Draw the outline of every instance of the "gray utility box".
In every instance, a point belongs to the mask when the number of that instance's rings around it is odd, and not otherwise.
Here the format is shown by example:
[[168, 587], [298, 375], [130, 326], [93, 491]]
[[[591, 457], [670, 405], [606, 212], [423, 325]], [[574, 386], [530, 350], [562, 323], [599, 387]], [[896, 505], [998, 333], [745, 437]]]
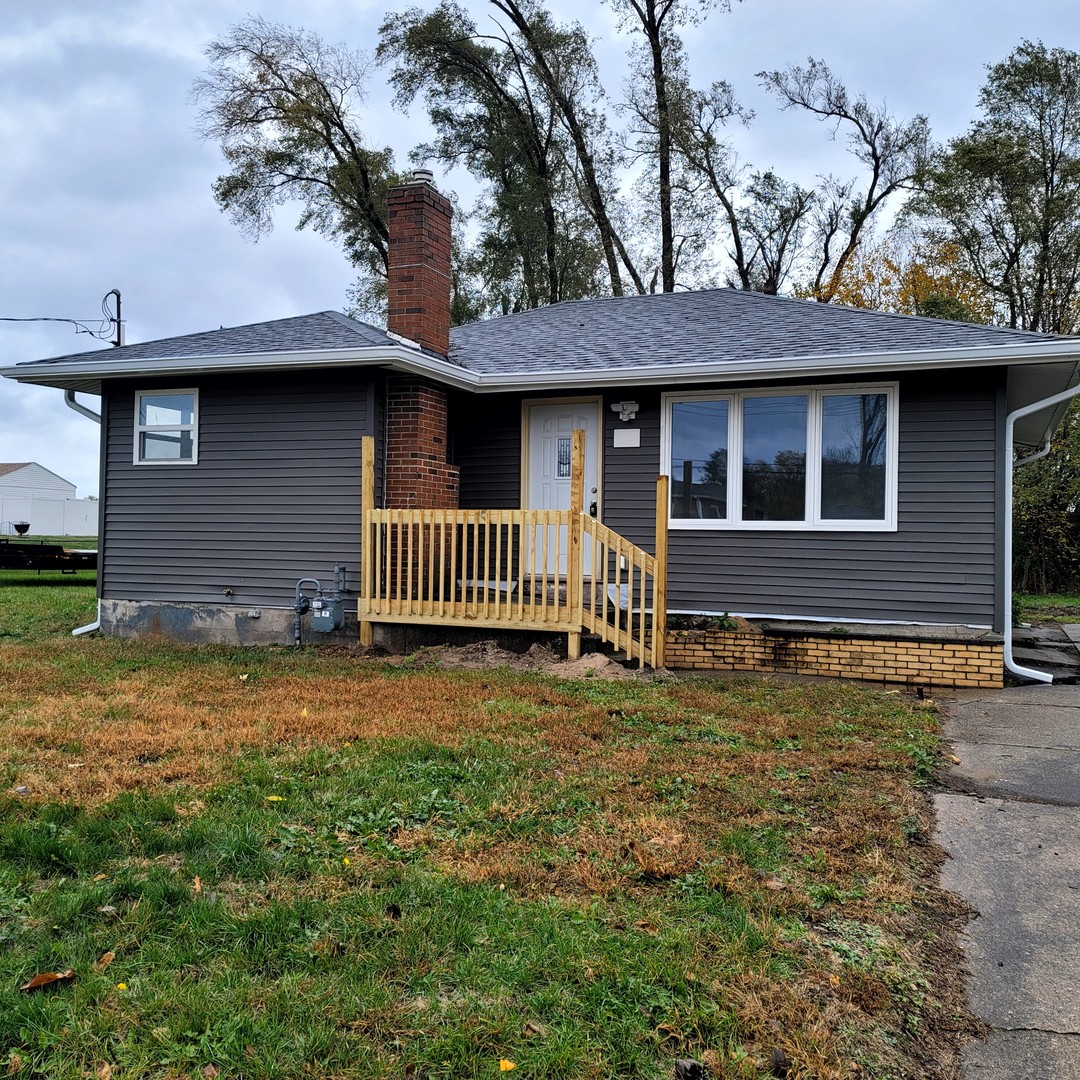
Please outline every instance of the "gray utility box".
[[339, 598], [326, 596], [319, 594], [312, 599], [310, 610], [310, 621], [312, 630], [322, 632], [332, 632], [342, 629], [344, 625], [344, 615], [342, 602]]

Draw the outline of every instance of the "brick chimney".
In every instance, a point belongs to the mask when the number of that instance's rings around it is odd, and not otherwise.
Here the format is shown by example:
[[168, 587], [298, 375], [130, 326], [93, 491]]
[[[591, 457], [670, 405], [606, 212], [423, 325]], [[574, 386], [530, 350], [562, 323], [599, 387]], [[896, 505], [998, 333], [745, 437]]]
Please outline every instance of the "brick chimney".
[[451, 227], [452, 208], [450, 201], [435, 188], [430, 170], [416, 169], [410, 182], [391, 189], [387, 196], [388, 248], [388, 330], [444, 356], [449, 352]]
[[[431, 171], [417, 169], [411, 182], [392, 189], [388, 195], [389, 269], [388, 330], [444, 356], [449, 352], [450, 304], [450, 228], [452, 209], [449, 200], [434, 188]], [[458, 469], [447, 462], [448, 403], [445, 388], [418, 376], [390, 375], [386, 387], [386, 455], [384, 500], [386, 507], [448, 509], [458, 506]]]

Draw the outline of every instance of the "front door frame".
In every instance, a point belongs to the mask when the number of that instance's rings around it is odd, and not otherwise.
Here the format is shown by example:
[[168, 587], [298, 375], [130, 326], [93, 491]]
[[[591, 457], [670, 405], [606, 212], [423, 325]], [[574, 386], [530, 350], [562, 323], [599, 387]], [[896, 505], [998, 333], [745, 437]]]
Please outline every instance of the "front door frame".
[[[591, 502], [596, 501], [598, 508], [597, 517], [602, 520], [603, 504], [602, 478], [603, 474], [604, 429], [603, 400], [602, 396], [569, 396], [546, 398], [526, 398], [522, 400], [521, 459], [520, 508], [525, 509], [538, 509], [529, 505], [530, 472], [529, 449], [531, 438], [531, 407], [536, 406], [567, 405], [595, 405], [597, 420], [596, 455], [596, 476], [592, 485], [585, 476], [583, 500], [584, 510], [588, 511]], [[594, 496], [591, 489], [594, 485], [596, 490]]]

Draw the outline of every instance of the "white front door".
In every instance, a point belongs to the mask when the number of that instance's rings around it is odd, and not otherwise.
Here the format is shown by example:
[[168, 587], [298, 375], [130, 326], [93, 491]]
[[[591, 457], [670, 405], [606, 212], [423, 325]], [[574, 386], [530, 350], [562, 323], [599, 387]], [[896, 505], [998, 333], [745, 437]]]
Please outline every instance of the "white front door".
[[[586, 432], [584, 508], [599, 517], [599, 402], [596, 398], [578, 401], [552, 404], [544, 403], [527, 404], [527, 463], [526, 504], [529, 509], [569, 509], [571, 496], [571, 458], [572, 432], [578, 428]], [[558, 574], [566, 573], [566, 537], [563, 529], [559, 541]], [[555, 570], [553, 534], [549, 539], [549, 574]], [[587, 564], [592, 552], [588, 550], [582, 554]]]

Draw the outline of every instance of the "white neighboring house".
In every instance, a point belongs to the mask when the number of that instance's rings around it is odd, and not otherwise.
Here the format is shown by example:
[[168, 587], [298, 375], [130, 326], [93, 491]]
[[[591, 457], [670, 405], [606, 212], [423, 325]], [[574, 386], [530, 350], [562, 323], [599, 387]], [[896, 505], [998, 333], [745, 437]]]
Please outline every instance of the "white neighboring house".
[[75, 485], [34, 462], [0, 463], [0, 534], [15, 534], [14, 522], [30, 522], [29, 536], [49, 536], [53, 535], [94, 536], [98, 531], [98, 501], [94, 499], [77, 499]]

